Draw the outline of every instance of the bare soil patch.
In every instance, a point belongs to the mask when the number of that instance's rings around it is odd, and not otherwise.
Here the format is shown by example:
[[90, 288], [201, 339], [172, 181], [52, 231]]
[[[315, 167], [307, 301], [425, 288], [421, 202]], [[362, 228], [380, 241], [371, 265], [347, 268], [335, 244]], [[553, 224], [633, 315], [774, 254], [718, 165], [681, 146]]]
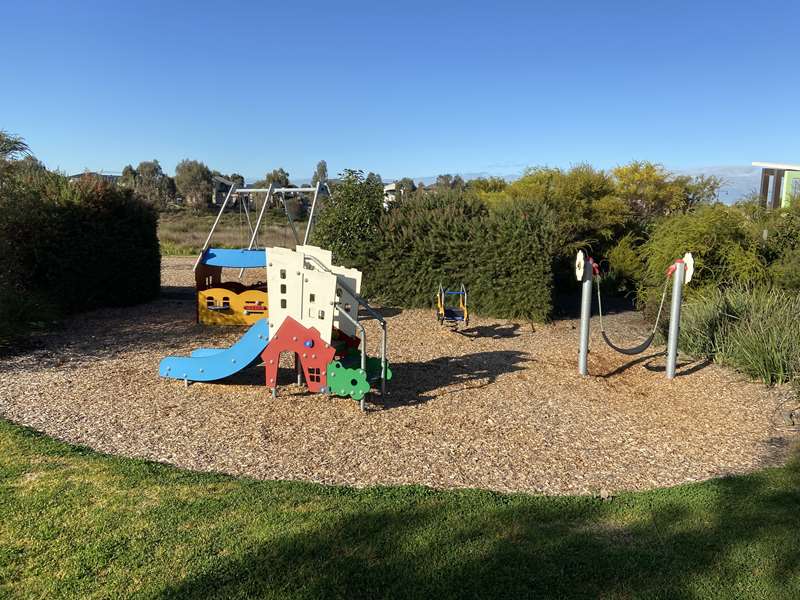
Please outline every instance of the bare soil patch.
[[[159, 359], [169, 354], [186, 354], [197, 346], [228, 346], [242, 334], [242, 328], [210, 328], [194, 324], [191, 259], [172, 257], [163, 259], [162, 299], [136, 308], [93, 311], [70, 320], [62, 330], [42, 336], [36, 349], [0, 361], [0, 415], [53, 436], [106, 452], [172, 463], [187, 468], [266, 478], [356, 485], [409, 484], [562, 494], [645, 489], [743, 472], [784, 462], [794, 439], [779, 418], [789, 390], [769, 389], [715, 365], [682, 362], [676, 380], [664, 379], [664, 358], [655, 351], [635, 360], [614, 353], [593, 335], [589, 378], [577, 377], [577, 320], [563, 320], [544, 327], [476, 317], [467, 330], [457, 333], [437, 327], [432, 311], [384, 309], [389, 324], [390, 358], [394, 375], [387, 398], [375, 397], [365, 415], [352, 400], [308, 394], [294, 383], [288, 362], [280, 374], [285, 384], [274, 400], [263, 385], [263, 370], [256, 367], [224, 383], [185, 385], [157, 378]], [[644, 333], [644, 325], [634, 312], [608, 316], [607, 327], [621, 343], [637, 341]], [[378, 343], [377, 326], [368, 321], [370, 346]]]

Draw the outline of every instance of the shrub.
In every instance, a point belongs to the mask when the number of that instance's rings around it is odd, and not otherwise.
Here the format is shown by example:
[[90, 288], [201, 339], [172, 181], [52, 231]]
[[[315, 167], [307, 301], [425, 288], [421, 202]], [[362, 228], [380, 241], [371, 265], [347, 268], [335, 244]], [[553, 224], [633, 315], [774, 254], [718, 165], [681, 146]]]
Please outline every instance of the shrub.
[[31, 304], [25, 322], [37, 322], [42, 314], [66, 313], [104, 306], [128, 305], [152, 299], [158, 294], [160, 282], [160, 259], [156, 229], [157, 215], [153, 209], [134, 196], [130, 190], [119, 189], [104, 181], [89, 176], [72, 183], [58, 174], [46, 173], [32, 185], [13, 182], [0, 188], [0, 285], [7, 292], [2, 312], [8, 318], [24, 316], [23, 304], [8, 299], [9, 292]]
[[787, 383], [800, 376], [800, 322], [796, 317], [800, 309], [800, 295], [766, 286], [751, 288], [735, 286], [724, 290], [705, 290], [686, 303], [683, 310], [679, 343], [681, 349], [691, 355], [707, 357], [769, 384]]
[[614, 283], [614, 287], [618, 290], [625, 291], [635, 290], [644, 275], [644, 265], [639, 253], [640, 240], [635, 234], [629, 233], [622, 237], [608, 253], [609, 269], [609, 279]]
[[529, 202], [510, 202], [492, 212], [472, 193], [442, 192], [435, 194], [416, 195], [386, 215], [380, 222], [378, 259], [369, 265], [367, 275], [370, 294], [390, 303], [415, 307], [431, 307], [439, 284], [453, 288], [463, 283], [468, 287], [470, 308], [480, 313], [499, 317], [538, 320], [548, 319], [552, 309], [552, 268], [555, 231], [555, 218], [546, 206]]
[[517, 201], [506, 205], [481, 219], [482, 226], [478, 228], [472, 251], [477, 258], [471, 278], [472, 292], [471, 296], [478, 311], [504, 318], [546, 321], [552, 313], [553, 269], [555, 244], [557, 229], [555, 216], [549, 208], [539, 203]]
[[695, 266], [695, 277], [686, 292], [689, 297], [705, 287], [717, 288], [735, 284], [752, 285], [767, 283], [769, 278], [758, 244], [749, 232], [749, 225], [743, 213], [735, 207], [716, 205], [699, 207], [695, 212], [678, 214], [664, 218], [653, 227], [650, 237], [641, 247], [640, 255], [644, 264], [639, 293], [639, 301], [648, 306], [660, 297], [666, 270], [674, 261], [689, 251], [693, 254]]
[[474, 195], [455, 192], [440, 192], [414, 195], [382, 217], [377, 237], [376, 259], [367, 266], [368, 293], [390, 303], [411, 307], [430, 306], [440, 283], [446, 287], [471, 282], [477, 258], [474, 251], [478, 225], [488, 213], [487, 209]]

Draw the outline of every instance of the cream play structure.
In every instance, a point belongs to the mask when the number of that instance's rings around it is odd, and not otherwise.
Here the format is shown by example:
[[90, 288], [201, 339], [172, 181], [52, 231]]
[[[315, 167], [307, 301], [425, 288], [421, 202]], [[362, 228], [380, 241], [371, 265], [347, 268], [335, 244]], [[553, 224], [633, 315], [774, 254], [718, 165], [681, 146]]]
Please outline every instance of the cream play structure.
[[313, 246], [297, 246], [296, 251], [278, 247], [268, 249], [267, 283], [270, 291], [268, 303], [269, 311], [269, 327], [276, 331], [287, 317], [291, 317], [304, 326], [316, 328], [325, 342], [331, 344], [334, 329], [355, 338], [359, 304], [356, 298], [360, 291], [362, 275], [360, 271], [332, 265], [332, 252]]

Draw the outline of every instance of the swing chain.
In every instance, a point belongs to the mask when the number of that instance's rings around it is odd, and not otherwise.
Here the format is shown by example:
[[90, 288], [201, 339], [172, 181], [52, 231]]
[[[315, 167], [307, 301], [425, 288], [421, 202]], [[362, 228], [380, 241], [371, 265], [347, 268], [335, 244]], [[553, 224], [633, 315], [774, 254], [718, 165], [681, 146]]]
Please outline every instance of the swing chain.
[[[651, 337], [654, 337], [658, 329], [658, 326], [663, 309], [669, 285], [670, 278], [675, 269], [675, 265], [671, 265], [673, 266], [668, 270], [660, 302]], [[605, 332], [603, 321], [602, 302], [601, 298], [599, 270], [594, 262], [592, 262], [593, 268], [597, 269], [595, 278], [597, 283], [598, 313], [600, 324], [600, 331]]]

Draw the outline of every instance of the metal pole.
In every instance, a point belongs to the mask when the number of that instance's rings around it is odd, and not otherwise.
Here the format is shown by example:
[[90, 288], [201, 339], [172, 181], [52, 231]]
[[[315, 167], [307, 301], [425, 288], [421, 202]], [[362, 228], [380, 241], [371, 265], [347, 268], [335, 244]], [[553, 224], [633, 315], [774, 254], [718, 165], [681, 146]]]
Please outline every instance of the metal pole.
[[216, 218], [200, 253], [194, 265], [193, 270], [194, 272], [196, 270], [201, 260], [204, 253], [207, 249], [215, 229], [225, 209], [234, 190], [235, 186], [231, 185], [221, 208]]
[[387, 326], [385, 321], [381, 323], [382, 330], [381, 353], [381, 395], [385, 397], [386, 391], [386, 358], [388, 341], [387, 343]]
[[579, 365], [579, 374], [583, 376], [588, 375], [588, 365], [587, 361], [589, 348], [590, 322], [592, 305], [593, 264], [590, 258], [586, 257], [584, 263], [584, 270], [582, 280], [580, 336]]
[[300, 243], [299, 237], [293, 221], [286, 204], [285, 197], [282, 193], [281, 196], [281, 201], [283, 206], [290, 225], [295, 239], [296, 245], [299, 245]]
[[312, 187], [283, 187], [279, 188], [275, 188], [274, 192], [281, 193], [285, 192], [294, 193], [307, 193], [314, 192], [316, 188]]
[[316, 205], [320, 189], [320, 182], [318, 181], [314, 192], [311, 209], [303, 243], [305, 246], [308, 242], [312, 228], [313, 219]]
[[[270, 184], [269, 188], [267, 188], [267, 194], [265, 198], [258, 216], [255, 227], [252, 234], [250, 241], [248, 245], [248, 250], [252, 249], [255, 242], [260, 225], [263, 219], [263, 215], [271, 197], [272, 190], [273, 184]], [[239, 274], [239, 278], [241, 278], [245, 268], [241, 268]]]
[[671, 379], [675, 378], [680, 322], [682, 296], [682, 292], [685, 276], [685, 265], [682, 259], [675, 262], [676, 267], [673, 276], [673, 286], [671, 304], [671, 309], [668, 340], [666, 372], [667, 379]]
[[298, 354], [295, 354], [295, 367], [297, 379], [297, 384], [302, 386], [302, 375], [303, 373], [299, 356]]

